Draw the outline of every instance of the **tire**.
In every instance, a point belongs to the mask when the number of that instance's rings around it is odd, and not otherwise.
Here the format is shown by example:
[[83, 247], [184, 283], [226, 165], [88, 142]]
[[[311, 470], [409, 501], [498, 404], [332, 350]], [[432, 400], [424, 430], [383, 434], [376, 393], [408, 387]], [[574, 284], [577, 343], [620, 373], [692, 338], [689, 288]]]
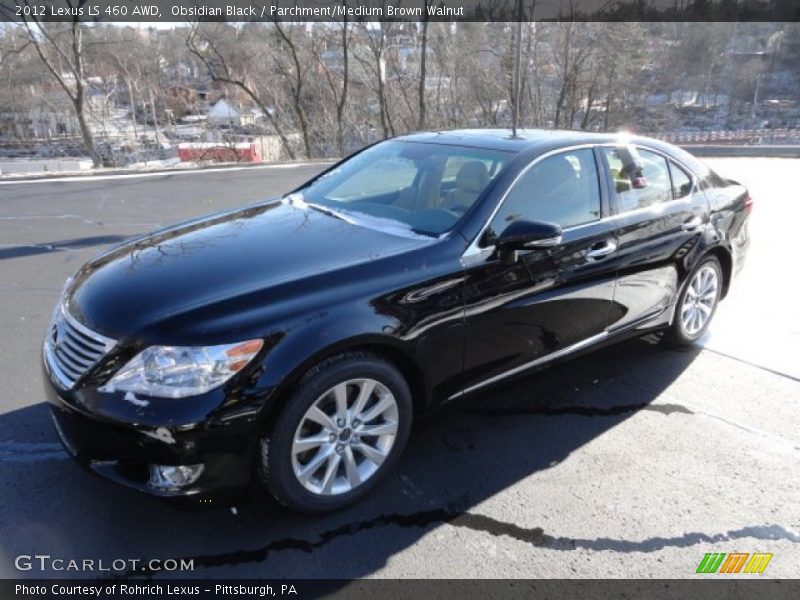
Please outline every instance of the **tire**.
[[668, 344], [678, 347], [689, 346], [699, 339], [707, 330], [713, 318], [720, 300], [722, 290], [723, 280], [721, 265], [715, 256], [707, 256], [698, 264], [688, 277], [676, 303], [672, 323], [667, 331], [664, 339]]
[[280, 413], [261, 439], [260, 474], [267, 491], [282, 504], [295, 511], [314, 514], [337, 510], [357, 501], [369, 493], [395, 466], [407, 442], [411, 427], [413, 407], [409, 386], [398, 369], [378, 356], [362, 353], [346, 353], [322, 362], [303, 376]]

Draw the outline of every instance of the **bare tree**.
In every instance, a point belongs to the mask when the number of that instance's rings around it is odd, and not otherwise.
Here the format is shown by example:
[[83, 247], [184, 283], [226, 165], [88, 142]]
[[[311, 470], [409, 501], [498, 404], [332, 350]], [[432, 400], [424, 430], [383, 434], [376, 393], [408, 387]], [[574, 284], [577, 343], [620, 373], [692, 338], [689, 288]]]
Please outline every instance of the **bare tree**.
[[[44, 24], [34, 17], [25, 17], [23, 21], [30, 40], [43, 64], [71, 102], [79, 125], [85, 148], [96, 168], [102, 166], [102, 159], [97, 150], [92, 132], [87, 119], [87, 105], [86, 101], [87, 87], [85, 68], [84, 27], [79, 21], [78, 17], [74, 17], [71, 23], [67, 23], [65, 28], [58, 24]], [[66, 0], [69, 6], [83, 7], [87, 0]]]
[[354, 56], [371, 75], [374, 82], [374, 91], [378, 106], [380, 122], [384, 138], [396, 135], [392, 121], [386, 90], [386, 57], [387, 35], [391, 28], [392, 23], [380, 22], [376, 23], [374, 28], [370, 28], [367, 22], [360, 22], [361, 37], [368, 52], [368, 57], [355, 52]]
[[303, 65], [300, 55], [300, 45], [294, 41], [292, 34], [276, 19], [273, 24], [280, 40], [288, 51], [288, 55], [278, 52], [273, 54], [273, 60], [277, 71], [287, 83], [292, 100], [291, 105], [301, 131], [306, 157], [311, 158], [313, 154], [309, 131], [309, 122], [306, 107], [306, 100], [304, 96], [307, 74], [307, 70]]
[[[246, 44], [236, 44], [244, 32], [232, 32], [228, 25], [215, 23], [193, 23], [185, 41], [191, 53], [199, 59], [213, 81], [232, 85], [241, 90], [256, 104], [279, 138], [284, 151], [289, 158], [294, 160], [296, 155], [274, 110], [270, 108], [264, 92], [257, 89], [249, 76], [247, 65], [248, 57]], [[233, 40], [224, 40], [226, 35], [232, 36]]]
[[316, 59], [325, 76], [328, 87], [333, 97], [336, 108], [335, 123], [336, 129], [335, 140], [337, 150], [340, 156], [344, 156], [346, 152], [345, 132], [347, 121], [345, 112], [348, 104], [350, 83], [350, 68], [349, 45], [350, 41], [349, 30], [349, 23], [345, 15], [339, 33], [339, 50], [341, 54], [341, 69], [332, 69], [320, 53], [316, 53]]
[[420, 50], [419, 87], [418, 92], [419, 98], [419, 102], [417, 128], [421, 130], [426, 128], [426, 88], [427, 66], [428, 30], [428, 22], [429, 22], [427, 10], [428, 6], [428, 0], [425, 0], [424, 13], [424, 17], [421, 26], [422, 30], [421, 33]]

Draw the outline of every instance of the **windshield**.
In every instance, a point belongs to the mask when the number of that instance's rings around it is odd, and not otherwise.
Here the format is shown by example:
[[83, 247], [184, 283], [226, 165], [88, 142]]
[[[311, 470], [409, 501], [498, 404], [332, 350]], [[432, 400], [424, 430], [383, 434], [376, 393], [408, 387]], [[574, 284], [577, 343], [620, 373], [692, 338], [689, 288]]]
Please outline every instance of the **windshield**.
[[513, 153], [497, 150], [393, 140], [381, 143], [362, 152], [315, 180], [300, 191], [304, 203], [324, 207], [345, 215], [367, 226], [380, 227], [382, 222], [395, 227], [399, 226], [412, 232], [435, 236], [450, 230], [498, 174], [504, 165], [513, 157]]

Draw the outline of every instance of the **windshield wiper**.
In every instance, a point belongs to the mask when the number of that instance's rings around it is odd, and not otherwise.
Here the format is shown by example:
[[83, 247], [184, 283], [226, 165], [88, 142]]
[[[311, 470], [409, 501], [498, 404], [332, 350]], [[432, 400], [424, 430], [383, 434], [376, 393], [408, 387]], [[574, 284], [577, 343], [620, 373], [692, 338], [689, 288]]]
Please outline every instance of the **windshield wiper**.
[[328, 215], [346, 222], [350, 224], [356, 224], [356, 221], [334, 210], [324, 206], [312, 203], [303, 203], [307, 206], [324, 214]]
[[326, 206], [313, 203], [306, 202], [301, 193], [294, 193], [285, 197], [286, 200], [294, 206], [303, 209], [310, 208], [327, 215], [341, 220], [351, 224], [355, 224], [354, 220]]

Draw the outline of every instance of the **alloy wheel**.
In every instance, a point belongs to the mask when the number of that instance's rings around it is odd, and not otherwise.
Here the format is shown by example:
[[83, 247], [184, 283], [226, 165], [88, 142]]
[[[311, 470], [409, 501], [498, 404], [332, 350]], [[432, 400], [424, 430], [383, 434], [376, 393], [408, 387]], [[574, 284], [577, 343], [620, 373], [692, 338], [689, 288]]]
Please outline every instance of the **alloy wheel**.
[[712, 315], [717, 301], [719, 284], [719, 277], [717, 271], [713, 266], [705, 265], [698, 270], [691, 279], [682, 303], [680, 319], [683, 330], [690, 337], [697, 335], [706, 326]]
[[296, 479], [308, 492], [326, 496], [348, 493], [373, 477], [388, 456], [397, 436], [399, 415], [397, 402], [391, 391], [379, 381], [366, 378], [341, 382], [320, 395], [311, 405], [300, 421], [293, 438], [291, 452], [292, 466]]

